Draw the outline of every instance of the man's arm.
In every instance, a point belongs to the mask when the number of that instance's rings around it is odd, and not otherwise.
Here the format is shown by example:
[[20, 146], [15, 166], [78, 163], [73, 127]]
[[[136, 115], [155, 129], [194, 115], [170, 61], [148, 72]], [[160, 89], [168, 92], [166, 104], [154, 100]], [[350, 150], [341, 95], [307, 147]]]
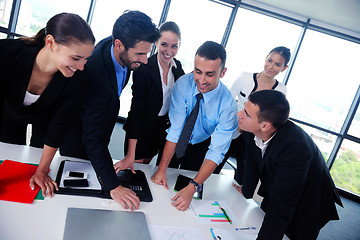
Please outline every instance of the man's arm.
[[106, 134], [110, 134], [110, 128], [112, 124], [112, 120], [108, 118], [112, 115], [96, 107], [95, 109], [87, 108], [87, 112], [82, 115], [83, 125], [83, 142], [88, 156], [98, 177], [100, 183], [105, 191], [110, 191], [110, 194], [113, 199], [121, 204], [123, 208], [137, 209], [140, 203], [139, 199], [133, 191], [127, 188], [120, 186], [116, 174], [108, 147], [108, 143]]
[[162, 157], [157, 171], [152, 177], [152, 181], [163, 186], [168, 189], [166, 177], [166, 170], [175, 152], [176, 145], [184, 125], [186, 119], [187, 113], [186, 96], [186, 92], [187, 88], [183, 86], [185, 86], [188, 82], [189, 75], [185, 75], [180, 78], [175, 84], [172, 94], [171, 98], [171, 102], [169, 112], [169, 117], [171, 124], [166, 138], [167, 140], [165, 144]]
[[123, 159], [113, 165], [117, 173], [122, 170], [129, 168], [131, 169], [131, 170], [134, 174], [136, 173], [134, 169], [135, 155], [136, 147], [137, 143], [137, 139], [131, 139], [131, 137], [128, 141], [128, 150], [126, 155]]
[[125, 209], [129, 208], [132, 210], [140, 205], [140, 200], [132, 190], [119, 186], [119, 182], [117, 178], [108, 146], [118, 113], [119, 106], [119, 102], [112, 90], [111, 86], [104, 78], [94, 73], [88, 80], [88, 88], [86, 102], [81, 117], [83, 125], [83, 143], [87, 154], [93, 166], [103, 190], [110, 191], [110, 194], [113, 199], [121, 204]]
[[[195, 192], [196, 192], [195, 187], [192, 183], [189, 183], [186, 187], [179, 191], [171, 200], [174, 201], [172, 204], [174, 206], [179, 210], [181, 211], [185, 211], [189, 206], [192, 200], [192, 198]], [[200, 184], [203, 184], [208, 177], [212, 174], [214, 170], [217, 166], [217, 164], [211, 160], [205, 159], [197, 175], [195, 176], [194, 181]]]
[[167, 182], [166, 174], [166, 170], [175, 152], [176, 145], [177, 144], [169, 141], [166, 141], [164, 148], [163, 153], [158, 169], [151, 178], [153, 182], [164, 186], [167, 190], [168, 189]]
[[57, 148], [49, 147], [51, 146], [44, 145], [44, 147], [40, 161], [39, 165], [35, 173], [31, 178], [30, 180], [30, 184], [29, 184], [31, 189], [34, 189], [36, 184], [40, 186], [42, 191], [42, 194], [45, 198], [46, 194], [51, 198], [54, 194], [54, 189], [59, 190], [57, 183], [50, 178], [48, 174], [51, 162], [57, 150]]

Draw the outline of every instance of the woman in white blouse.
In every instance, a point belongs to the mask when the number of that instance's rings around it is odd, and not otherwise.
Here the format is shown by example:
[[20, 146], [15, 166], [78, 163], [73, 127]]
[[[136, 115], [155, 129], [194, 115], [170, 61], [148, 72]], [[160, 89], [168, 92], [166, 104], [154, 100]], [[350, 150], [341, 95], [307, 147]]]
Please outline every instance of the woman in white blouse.
[[[271, 89], [279, 91], [285, 94], [287, 90], [285, 85], [275, 79], [276, 76], [287, 69], [291, 54], [289, 49], [283, 46], [279, 46], [271, 50], [267, 56], [266, 55], [264, 66], [262, 71], [257, 73], [242, 72], [234, 82], [230, 89], [238, 104], [238, 111], [244, 109], [244, 105], [247, 100], [249, 95], [253, 92], [267, 89]], [[235, 132], [234, 136], [228, 151], [224, 158], [223, 162], [214, 170], [214, 173], [219, 173], [229, 157], [235, 155], [237, 162], [237, 170], [235, 174], [235, 180], [240, 184], [242, 184], [242, 179], [245, 157], [245, 148], [243, 140], [239, 132]]]

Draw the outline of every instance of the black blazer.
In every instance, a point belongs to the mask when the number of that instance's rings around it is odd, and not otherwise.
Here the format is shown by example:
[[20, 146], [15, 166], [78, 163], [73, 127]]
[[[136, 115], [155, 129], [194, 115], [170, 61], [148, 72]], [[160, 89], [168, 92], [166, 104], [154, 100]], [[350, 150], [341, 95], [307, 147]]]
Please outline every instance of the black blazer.
[[[45, 144], [49, 146], [57, 148], [62, 143], [65, 124], [68, 118], [73, 112], [74, 108], [80, 100], [80, 92], [84, 85], [82, 76], [83, 72], [77, 71], [71, 78], [66, 78], [60, 71], [56, 72], [51, 80], [37, 101], [30, 105], [25, 107], [23, 105], [26, 90], [27, 90], [36, 56], [42, 47], [42, 44], [29, 45], [19, 39], [6, 39], [0, 41], [0, 125], [0, 131], [2, 124], [23, 125], [30, 123], [37, 126], [33, 129], [32, 142], [32, 146], [41, 147]], [[33, 139], [35, 135], [37, 139]]]
[[[132, 99], [131, 107], [126, 121], [123, 127], [126, 132], [128, 137], [134, 139], [139, 139], [151, 134], [155, 122], [157, 118], [163, 103], [163, 93], [159, 68], [157, 58], [158, 53], [149, 58], [147, 64], [142, 64], [139, 69], [133, 72]], [[181, 63], [178, 60], [174, 59], [177, 67], [172, 67], [172, 71], [175, 81], [184, 74]]]
[[[108, 147], [111, 135], [118, 116], [120, 105], [115, 68], [111, 56], [111, 50], [112, 38], [108, 37], [97, 44], [92, 54], [87, 63], [88, 71], [89, 75], [88, 79], [87, 94], [84, 105], [84, 108], [81, 114], [81, 118], [83, 127], [82, 139], [87, 155], [93, 166], [97, 174], [100, 183], [104, 190], [108, 191], [116, 188], [119, 184], [113, 165], [112, 159]], [[129, 78], [131, 71], [128, 70], [125, 86]]]
[[285, 232], [290, 239], [316, 239], [319, 231], [329, 220], [334, 220], [339, 219], [336, 208], [335, 202], [342, 206], [339, 196], [321, 153], [316, 145], [307, 133], [290, 121], [281, 126], [277, 131], [270, 143], [262, 159], [261, 151], [255, 144], [253, 134], [245, 132], [244, 134], [247, 150], [247, 159], [245, 163], [244, 178], [242, 189], [243, 195], [247, 198], [252, 198], [259, 178], [261, 182], [258, 194], [264, 197], [261, 207], [265, 212], [265, 216], [257, 239], [282, 239]]

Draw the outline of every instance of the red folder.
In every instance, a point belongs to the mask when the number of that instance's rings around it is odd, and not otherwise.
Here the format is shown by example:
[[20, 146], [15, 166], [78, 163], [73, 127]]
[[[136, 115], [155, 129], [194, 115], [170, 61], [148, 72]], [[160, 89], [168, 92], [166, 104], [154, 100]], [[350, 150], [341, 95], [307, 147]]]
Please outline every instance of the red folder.
[[29, 185], [30, 179], [36, 171], [37, 166], [32, 165], [9, 160], [5, 160], [0, 166], [0, 200], [10, 201], [24, 203], [32, 203], [38, 192], [40, 190], [39, 186], [35, 184], [35, 189], [32, 191]]

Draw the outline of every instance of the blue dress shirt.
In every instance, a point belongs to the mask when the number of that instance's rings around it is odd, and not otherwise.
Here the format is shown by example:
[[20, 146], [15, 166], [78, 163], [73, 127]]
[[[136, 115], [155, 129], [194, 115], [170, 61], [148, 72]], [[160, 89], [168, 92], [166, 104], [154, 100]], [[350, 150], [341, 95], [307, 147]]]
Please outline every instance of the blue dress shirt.
[[[217, 164], [221, 163], [230, 145], [233, 134], [236, 130], [238, 125], [238, 120], [236, 115], [237, 111], [237, 105], [235, 100], [231, 93], [224, 84], [220, 81], [217, 87], [211, 91], [203, 94], [203, 100], [200, 101], [200, 107], [198, 115], [189, 143], [194, 144], [200, 143], [211, 136], [211, 143], [207, 152], [205, 158], [211, 160]], [[196, 94], [199, 93], [192, 72], [179, 78], [175, 84], [172, 94], [172, 98], [169, 111], [169, 115], [171, 126], [168, 131], [167, 140], [171, 142], [177, 143], [186, 120], [196, 103]]]
[[120, 97], [122, 90], [126, 80], [127, 72], [127, 67], [125, 66], [123, 67], [119, 64], [114, 55], [113, 48], [113, 44], [111, 47], [111, 57], [114, 64], [116, 74], [118, 90], [118, 97]]

